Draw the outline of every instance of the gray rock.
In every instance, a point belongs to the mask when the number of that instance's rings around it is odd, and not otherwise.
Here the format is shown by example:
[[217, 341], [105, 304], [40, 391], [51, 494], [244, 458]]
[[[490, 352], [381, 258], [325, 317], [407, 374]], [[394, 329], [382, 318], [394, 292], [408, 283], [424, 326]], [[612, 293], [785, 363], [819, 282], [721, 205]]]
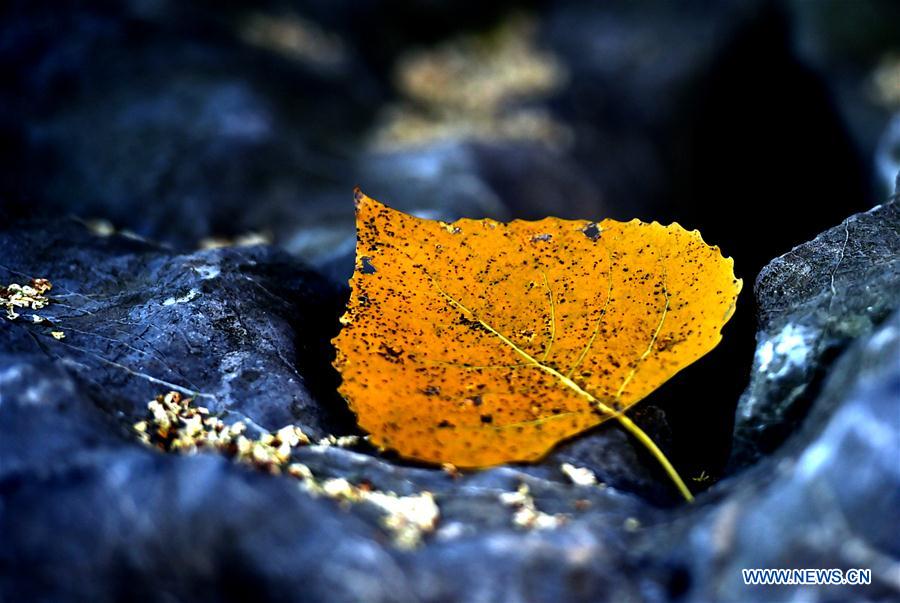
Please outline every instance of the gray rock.
[[[395, 549], [378, 511], [367, 504], [343, 505], [305, 493], [291, 477], [266, 475], [207, 454], [191, 457], [164, 455], [139, 445], [129, 428], [148, 399], [174, 385], [203, 391], [202, 404], [271, 429], [292, 420], [319, 434], [341, 425], [324, 395], [312, 385], [329, 370], [301, 351], [323, 340], [324, 316], [337, 316], [333, 290], [272, 248], [224, 249], [181, 255], [156, 245], [115, 235], [104, 238], [69, 220], [50, 225], [19, 223], [0, 233], [5, 281], [39, 274], [55, 280], [57, 301], [41, 311], [54, 325], [3, 321], [0, 331], [0, 542], [0, 598], [16, 601], [225, 600], [253, 596], [261, 600], [483, 601], [660, 601], [761, 600], [773, 591], [744, 587], [739, 569], [757, 567], [872, 568], [874, 583], [862, 592], [847, 587], [785, 588], [777, 593], [816, 602], [839, 601], [859, 592], [871, 600], [889, 600], [900, 592], [896, 571], [900, 551], [885, 527], [898, 524], [898, 396], [900, 389], [900, 314], [855, 346], [836, 366], [801, 429], [769, 459], [715, 486], [692, 507], [658, 508], [628, 490], [659, 501], [662, 482], [615, 425], [608, 424], [559, 448], [543, 464], [450, 475], [441, 470], [404, 463], [370, 450], [309, 446], [294, 454], [320, 478], [337, 477], [401, 495], [432, 491], [442, 514], [436, 531], [414, 552]], [[887, 205], [846, 223], [841, 265], [831, 262], [817, 280], [808, 271], [818, 266], [802, 248], [778, 260], [779, 286], [795, 298], [765, 305], [770, 325], [790, 325], [798, 304], [823, 309], [808, 282], [854, 288], [825, 305], [841, 309], [840, 321], [825, 322], [844, 339], [869, 331], [878, 314], [866, 310], [858, 281], [862, 255], [871, 254], [865, 278], [874, 292], [886, 281], [877, 259], [892, 239], [865, 239], [897, 208]], [[528, 530], [515, 523], [515, 509], [500, 499], [527, 484], [538, 511], [556, 519], [556, 528]], [[563, 461], [590, 466], [612, 486], [573, 486], [558, 468]], [[636, 419], [665, 445], [667, 425], [657, 411], [647, 408]], [[233, 354], [244, 364], [227, 373], [220, 363]], [[264, 368], [254, 379], [244, 373], [247, 363]], [[60, 342], [46, 334], [52, 327], [68, 333]]]
[[112, 418], [89, 400], [65, 371], [40, 356], [1, 354], [0, 359], [0, 430], [0, 479], [15, 474], [44, 475], [62, 462], [72, 462], [74, 458], [88, 457], [119, 447], [134, 440], [124, 429], [122, 424]]
[[394, 602], [416, 601], [392, 551], [380, 544], [376, 531], [328, 501], [309, 498], [290, 481], [273, 479], [235, 467], [223, 459], [209, 456], [183, 458], [123, 449], [80, 465], [70, 464], [45, 476], [0, 480], [0, 523], [5, 537], [0, 549], [0, 595], [11, 601], [236, 601], [251, 597], [268, 601], [325, 600]]
[[[722, 484], [703, 504], [666, 527], [675, 531], [667, 536], [648, 534], [647, 547], [658, 548], [660, 537], [673, 543], [668, 562], [678, 562], [689, 577], [685, 601], [720, 601], [804, 600], [817, 603], [853, 600], [894, 601], [900, 594], [900, 550], [895, 535], [900, 517], [900, 311], [870, 336], [859, 341], [835, 366], [802, 429], [781, 450], [738, 477]], [[871, 569], [871, 586], [744, 586], [741, 568], [858, 568]]]
[[[29, 313], [0, 327], [3, 367], [0, 377], [0, 525], [4, 531], [0, 563], [13, 570], [0, 578], [0, 594], [13, 600], [113, 600], [129, 587], [146, 593], [146, 600], [162, 600], [161, 584], [176, 598], [222, 600], [237, 582], [258, 585], [267, 600], [289, 600], [301, 588], [312, 599], [412, 600], [416, 597], [502, 591], [524, 578], [542, 582], [568, 576], [570, 559], [557, 553], [585, 538], [578, 531], [530, 536], [513, 522], [514, 509], [499, 499], [526, 483], [541, 512], [596, 525], [590, 546], [608, 552], [591, 558], [591, 567], [626, 550], [631, 535], [615, 538], [627, 521], [649, 524], [658, 511], [613, 486], [663, 499], [672, 498], [668, 487], [616, 426], [608, 425], [586, 438], [596, 445], [573, 442], [539, 466], [500, 468], [453, 477], [438, 469], [406, 465], [368, 452], [316, 446], [299, 449], [295, 456], [321, 478], [338, 477], [402, 495], [433, 491], [441, 507], [440, 531], [429, 537], [435, 551], [411, 556], [393, 548], [379, 513], [364, 504], [341, 511], [333, 501], [311, 501], [291, 478], [265, 476], [205, 455], [197, 459], [163, 456], [138, 444], [130, 425], [145, 415], [146, 401], [171, 388], [200, 393], [197, 403], [270, 430], [293, 421], [313, 435], [347, 432], [327, 403], [335, 389], [313, 390], [333, 378], [326, 353], [315, 345], [328, 341], [329, 320], [338, 316], [332, 289], [270, 247], [228, 248], [181, 255], [157, 245], [117, 235], [101, 236], [74, 221], [64, 220], [46, 226], [20, 222], [0, 234], [0, 243], [7, 251], [0, 273], [3, 283], [44, 275], [54, 280], [53, 303], [38, 312], [47, 322], [32, 324]], [[577, 567], [572, 588], [588, 597], [595, 584], [609, 584], [615, 592], [634, 593], [635, 586], [607, 566], [602, 580]], [[574, 487], [558, 468], [564, 460], [593, 467], [608, 487]], [[469, 562], [488, 546], [502, 559], [504, 547], [517, 551], [502, 569]], [[452, 558], [475, 581], [470, 584], [442, 579]], [[652, 433], [665, 423], [651, 412], [639, 420]], [[570, 588], [551, 582], [541, 587], [547, 595]], [[73, 544], [45, 550], [51, 532], [55, 541]], [[62, 329], [66, 338], [54, 340], [49, 331]], [[499, 583], [485, 581], [488, 573], [503, 577]]]
[[[167, 456], [139, 445], [131, 428], [151, 398], [171, 388], [199, 394], [199, 404], [266, 429], [296, 422], [312, 435], [354, 433], [354, 420], [336, 393], [329, 345], [352, 260], [351, 186], [424, 217], [642, 217], [686, 222], [735, 256], [745, 279], [777, 253], [852, 211], [822, 198], [868, 203], [867, 176], [821, 82], [799, 63], [781, 5], [753, 0], [676, 8], [658, 1], [596, 9], [572, 1], [541, 7], [538, 27], [542, 49], [555, 54], [570, 74], [569, 86], [536, 104], [574, 132], [573, 148], [559, 153], [518, 143], [459, 141], [390, 153], [373, 152], [363, 144], [387, 98], [388, 67], [409, 45], [493, 22], [507, 4], [355, 2], [265, 3], [258, 8], [136, 0], [117, 5], [89, 0], [68, 7], [32, 0], [0, 8], [0, 70], [10, 84], [0, 91], [0, 285], [44, 275], [56, 284], [44, 324], [0, 322], [0, 601], [358, 600], [379, 601], [712, 601], [897, 599], [899, 552], [891, 528], [897, 524], [900, 316], [873, 332], [897, 300], [897, 204], [855, 218], [774, 262], [758, 283], [761, 323], [756, 367], [739, 416], [735, 467], [771, 451], [760, 463], [719, 483], [692, 507], [672, 507], [673, 491], [653, 460], [612, 422], [562, 444], [541, 463], [451, 475], [367, 448], [304, 447], [294, 454], [320, 478], [335, 477], [404, 495], [430, 490], [441, 507], [439, 528], [416, 551], [398, 551], [375, 508], [312, 498], [292, 478], [262, 474], [211, 455]], [[664, 388], [677, 407], [656, 396], [634, 411], [635, 420], [663, 447], [717, 472], [713, 441], [727, 438], [729, 387], [741, 387], [747, 369], [705, 361]], [[250, 41], [241, 26], [256, 11], [290, 17], [294, 10], [336, 33], [341, 58], [330, 66]], [[749, 589], [740, 580], [741, 567], [871, 567], [872, 587]], [[191, 252], [203, 236], [240, 234], [261, 229], [296, 256], [313, 262], [318, 274], [268, 246]], [[524, 530], [500, 498], [527, 484], [539, 511], [566, 518], [555, 529]], [[13, 221], [37, 210], [105, 218], [161, 242], [97, 234], [70, 220]], [[717, 355], [733, 359], [750, 339], [737, 323], [750, 315], [745, 300]], [[559, 470], [563, 461], [594, 469], [603, 486], [574, 486]], [[735, 186], [735, 166], [754, 165], [753, 175]], [[829, 179], [797, 179], [797, 173], [824, 173]], [[879, 31], [890, 32], [890, 19], [878, 18]], [[861, 343], [832, 363], [857, 338]]]
[[[0, 330], [0, 343], [10, 352], [46, 355], [83, 382], [92, 397], [118, 419], [133, 422], [143, 417], [148, 400], [171, 389], [196, 397], [200, 405], [270, 431], [294, 422], [316, 439], [328, 434], [356, 433], [355, 420], [336, 390], [339, 377], [329, 364], [334, 354], [329, 341], [336, 334], [344, 297], [324, 280], [272, 247], [225, 248], [180, 254], [153, 244], [116, 235], [103, 238], [77, 222], [62, 220], [49, 227], [25, 223], [0, 233], [0, 246], [11, 250], [0, 265], [0, 283], [22, 282], [34, 277], [51, 278], [53, 303], [39, 313], [46, 322], [32, 325], [29, 313]], [[672, 502], [677, 495], [655, 462], [612, 421], [585, 437], [562, 444], [542, 465], [524, 470], [538, 478], [564, 481], [558, 466], [565, 461], [594, 470], [605, 483], [659, 502]], [[669, 445], [664, 414], [647, 406], [634, 417], [664, 449]], [[65, 338], [58, 341], [50, 337], [50, 331], [63, 330]], [[415, 478], [404, 490], [424, 484]], [[364, 462], [359, 475], [374, 470]], [[340, 476], [322, 467], [327, 475]]]
[[894, 309], [900, 307], [900, 203], [893, 201], [849, 218], [844, 222], [771, 262], [760, 274], [756, 281], [759, 321], [758, 343], [750, 384], [738, 404], [735, 425], [735, 440], [731, 463], [733, 469], [746, 466], [777, 447], [795, 429], [807, 410], [832, 359], [853, 340], [867, 334]]
[[32, 3], [14, 2], [4, 9], [0, 63], [9, 84], [0, 95], [0, 128], [8, 138], [2, 149], [16, 163], [0, 179], [3, 201], [22, 215], [41, 210], [110, 220], [117, 226], [186, 249], [207, 236], [235, 236], [258, 230], [280, 237], [289, 227], [302, 227], [328, 219], [335, 199], [349, 207], [353, 183], [345, 180], [352, 165], [347, 152], [366, 129], [384, 92], [354, 52], [337, 36], [326, 45], [315, 26], [284, 19], [281, 26], [312, 37], [308, 53], [290, 53], [272, 42], [275, 14], [269, 20], [253, 21], [269, 12], [265, 8], [181, 6], [166, 2], [109, 4], [91, 1], [64, 9], [41, 1]]
[[[195, 396], [214, 412], [231, 412], [263, 428], [272, 429], [296, 422], [316, 436], [352, 428], [353, 422], [334, 390], [336, 380], [330, 368], [330, 336], [335, 330], [339, 303], [331, 286], [272, 247], [225, 248], [180, 255], [151, 244], [119, 236], [102, 237], [76, 222], [65, 220], [42, 226], [22, 224], [0, 233], [0, 246], [6, 251], [0, 269], [0, 283], [27, 282], [29, 278], [48, 277], [54, 284], [52, 305], [39, 312], [46, 322], [32, 325], [30, 312], [15, 322], [2, 325], [0, 341], [6, 351], [37, 353], [55, 359], [88, 386], [93, 395], [118, 417], [132, 420], [144, 414], [147, 402], [163, 391], [172, 390]], [[49, 336], [51, 331], [63, 331], [65, 338], [58, 341]]]
[[[626, 557], [632, 533], [619, 534], [628, 520], [649, 526], [656, 512], [610, 488], [580, 487], [537, 478], [509, 467], [453, 478], [441, 471], [398, 466], [383, 460], [337, 448], [303, 448], [297, 456], [323, 478], [332, 475], [405, 494], [431, 490], [441, 506], [441, 527], [422, 550], [406, 554], [394, 548], [380, 524], [381, 516], [363, 504], [345, 508], [330, 500], [309, 498], [292, 478], [265, 475], [208, 454], [191, 457], [164, 455], [141, 446], [92, 399], [78, 393], [78, 380], [60, 362], [39, 356], [9, 360], [0, 376], [0, 524], [5, 538], [0, 543], [0, 594], [5, 600], [54, 601], [174, 600], [223, 601], [252, 595], [266, 601], [320, 600], [413, 601], [490, 596], [489, 600], [505, 600], [508, 594], [539, 589], [539, 600], [589, 600], [600, 587], [635, 601], [637, 588], [623, 569], [639, 570]], [[541, 511], [568, 516], [573, 527], [532, 533], [513, 526], [513, 509], [500, 502], [500, 496], [526, 483]], [[588, 520], [593, 534], [583, 532]]]

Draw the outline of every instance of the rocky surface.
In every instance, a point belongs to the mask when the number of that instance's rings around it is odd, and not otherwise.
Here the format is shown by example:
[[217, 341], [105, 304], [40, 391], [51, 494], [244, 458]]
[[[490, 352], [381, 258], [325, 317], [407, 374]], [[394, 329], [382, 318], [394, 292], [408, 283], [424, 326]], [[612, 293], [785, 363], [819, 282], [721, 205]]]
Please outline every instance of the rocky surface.
[[[5, 250], [0, 279], [6, 284], [53, 274], [52, 304], [38, 313], [44, 322], [31, 325], [32, 313], [26, 313], [15, 323], [5, 325], [0, 337], [5, 347], [45, 355], [80, 378], [104, 407], [131, 417], [144, 412], [146, 403], [163, 390], [176, 390], [196, 397], [215, 412], [232, 411], [269, 430], [296, 421], [318, 438], [348, 422], [343, 406], [331, 392], [336, 382], [329, 372], [329, 338], [337, 326], [329, 318], [337, 312], [335, 292], [324, 280], [276, 251], [259, 247], [213, 249], [182, 256], [153, 244], [116, 235], [103, 236], [72, 220], [59, 220], [49, 227], [21, 223], [14, 230], [0, 231], [0, 244]], [[66, 337], [57, 341], [50, 334], [61, 331]]]
[[[680, 560], [690, 578], [686, 601], [765, 600], [843, 601], [857, 599], [888, 602], [900, 594], [900, 550], [890, 528], [900, 521], [900, 411], [900, 313], [896, 313], [878, 329], [852, 347], [833, 368], [804, 425], [776, 454], [765, 459], [737, 479], [722, 483], [699, 507], [672, 522], [675, 559]], [[872, 585], [856, 589], [845, 586], [743, 586], [741, 568], [871, 568]], [[658, 534], [650, 538], [657, 543]]]
[[[6, 349], [45, 356], [74, 376], [103, 410], [123, 422], [142, 419], [148, 401], [170, 389], [192, 397], [212, 411], [269, 431], [294, 422], [313, 438], [356, 433], [354, 419], [336, 391], [337, 377], [330, 365], [333, 354], [329, 340], [336, 334], [344, 296], [323, 279], [272, 247], [227, 247], [181, 255], [155, 244], [119, 235], [99, 234], [74, 220], [59, 220], [50, 227], [23, 222], [0, 234], [0, 245], [10, 250], [0, 267], [0, 281], [8, 284], [48, 276], [54, 284], [50, 305], [36, 312], [24, 311], [17, 321], [5, 324], [0, 339]], [[661, 502], [672, 500], [673, 491], [662, 481], [654, 461], [638, 450], [621, 431], [610, 425], [600, 428], [592, 437], [562, 445], [545, 466], [555, 469], [530, 468], [535, 475], [562, 478], [557, 466], [566, 461], [598, 471], [602, 480]], [[664, 415], [647, 406], [635, 418], [665, 448], [668, 442]], [[53, 332], [65, 334], [63, 339], [53, 338]], [[31, 322], [34, 314], [40, 316], [41, 323]]]
[[759, 331], [757, 335], [757, 348], [750, 384], [738, 403], [732, 463], [734, 469], [752, 463], [781, 444], [805, 415], [833, 358], [852, 341], [871, 332], [874, 326], [900, 306], [900, 203], [892, 201], [862, 214], [858, 214], [771, 262], [758, 276], [755, 289], [758, 301]]
[[[293, 478], [267, 476], [207, 454], [192, 458], [161, 454], [140, 445], [130, 425], [145, 416], [145, 402], [164, 390], [200, 391], [196, 401], [227, 418], [272, 429], [290, 421], [314, 436], [339, 430], [325, 391], [311, 406], [311, 380], [329, 369], [306, 362], [309, 342], [326, 341], [329, 325], [303, 319], [330, 315], [321, 307], [330, 290], [272, 248], [229, 248], [179, 255], [158, 246], [117, 235], [100, 235], [73, 221], [59, 221], [50, 231], [21, 222], [0, 236], [15, 271], [3, 264], [3, 279], [26, 282], [25, 275], [55, 273], [50, 305], [2, 324], [4, 359], [0, 380], [0, 520], [5, 536], [1, 552], [0, 594], [13, 600], [112, 600], [126, 596], [159, 600], [166, 592], [176, 599], [227, 600], [251, 593], [269, 600], [294, 600], [299, 592], [312, 600], [418, 601], [431, 587], [457, 593], [454, 582], [433, 583], [427, 576], [455, 556], [467, 564], [465, 551], [484, 530], [496, 532], [501, 543], [519, 541], [513, 515], [521, 505], [500, 502], [526, 483], [541, 515], [554, 525], [574, 516], [587, 516], [617, 532], [626, 521], [645, 522], [653, 510], [614, 488], [572, 487], [555, 462], [526, 470], [507, 468], [455, 478], [440, 470], [406, 466], [336, 447], [305, 447], [295, 453], [321, 479], [337, 477], [403, 496], [429, 490], [440, 500], [441, 522], [429, 539], [455, 549], [425, 562], [394, 548], [377, 511], [362, 503], [343, 510], [335, 501], [310, 498]], [[611, 431], [610, 450], [621, 450], [605, 463], [635, 462], [630, 479], [661, 489], [624, 440]], [[47, 550], [47, 539], [70, 544]]]
[[[353, 222], [350, 200], [353, 185], [399, 209], [432, 218], [640, 218], [695, 227], [737, 259], [736, 270], [746, 283], [773, 257], [873, 202], [869, 181], [819, 77], [797, 59], [784, 8], [759, 0], [675, 7], [663, 1], [597, 8], [578, 2], [553, 2], [512, 18], [507, 2], [451, 8], [445, 2], [263, 3], [253, 8], [163, 1], [117, 3], [89, 0], [64, 9], [43, 0], [8, 2], [0, 16], [0, 73], [9, 84], [0, 94], [0, 211], [16, 216], [73, 214], [85, 219], [102, 219], [187, 254], [208, 237], [234, 239], [253, 232], [299, 258], [339, 288], [352, 272]], [[734, 400], [742, 390], [753, 352], [752, 296], [747, 286], [721, 346], [648, 402], [666, 408], [674, 457], [689, 475], [721, 474], [727, 461]], [[441, 85], [417, 85], [411, 65], [425, 66]], [[734, 185], [735, 166], [753, 165], [753, 175]], [[395, 123], [408, 124], [387, 144], [380, 144]], [[832, 173], [827, 181], [796, 174]], [[841, 198], [841, 204], [820, 204], [820, 198]]]
[[[352, 422], [327, 388], [329, 370], [320, 363], [330, 328], [320, 317], [337, 313], [335, 292], [319, 278], [270, 247], [216, 249], [183, 255], [142, 240], [94, 232], [78, 222], [61, 220], [49, 228], [22, 222], [0, 234], [7, 255], [0, 271], [7, 282], [38, 274], [54, 279], [50, 305], [2, 323], [3, 361], [0, 381], [0, 559], [0, 594], [11, 600], [113, 600], [126, 596], [155, 600], [227, 600], [251, 594], [265, 600], [328, 599], [382, 601], [495, 600], [752, 600], [772, 593], [742, 586], [741, 567], [862, 567], [874, 570], [869, 599], [886, 600], [900, 592], [896, 571], [898, 550], [883, 528], [896, 522], [898, 432], [896, 402], [900, 386], [900, 315], [873, 330], [881, 311], [866, 310], [839, 341], [860, 340], [830, 373], [805, 422], [786, 443], [749, 470], [714, 487], [692, 507], [660, 508], [650, 503], [671, 500], [665, 480], [620, 431], [610, 425], [564, 445], [541, 464], [456, 475], [379, 456], [365, 447], [300, 446], [291, 455], [324, 484], [332, 479], [404, 498], [431, 492], [440, 513], [435, 525], [423, 531], [424, 542], [412, 551], [397, 546], [382, 509], [367, 502], [338, 503], [329, 495], [311, 496], [303, 482], [287, 475], [269, 475], [210, 453], [193, 456], [160, 453], [140, 445], [131, 425], [146, 415], [145, 402], [169, 388], [201, 392], [195, 401], [234, 421], [269, 430], [295, 422], [312, 435], [352, 433]], [[816, 279], [805, 246], [775, 261], [767, 274], [779, 274], [779, 285], [757, 287], [765, 324], [789, 325], [800, 310], [831, 325], [847, 325], [846, 317], [875, 304], [850, 287], [864, 277], [871, 293], [898, 282], [874, 258], [883, 258], [889, 235], [864, 237], [896, 223], [896, 207], [886, 205], [846, 222], [845, 272], [833, 263]], [[577, 485], [560, 469], [563, 462], [592, 469], [601, 483]], [[665, 421], [650, 407], [637, 418], [662, 442], [667, 441]], [[803, 590], [811, 601], [842, 601], [846, 586]], [[830, 293], [831, 277], [852, 296], [821, 306], [823, 282]], [[828, 355], [809, 356], [808, 375], [825, 366]], [[773, 360], [766, 369], [773, 385], [783, 366]], [[833, 231], [808, 244], [820, 249]]]
[[[530, 601], [890, 601], [900, 598], [900, 552], [893, 536], [899, 502], [900, 219], [896, 200], [832, 225], [875, 202], [868, 160], [881, 133], [880, 167], [890, 172], [895, 131], [882, 132], [885, 108], [872, 109], [867, 77], [893, 41], [881, 0], [866, 0], [859, 30], [829, 4], [737, 0], [712, 6], [651, 1], [597, 8], [578, 2], [536, 3], [524, 17], [504, 2], [263, 2], [250, 9], [234, 3], [88, 0], [64, 6], [42, 0], [13, 0], [0, 10], [0, 286], [48, 277], [50, 303], [9, 321], [0, 306], [0, 601]], [[539, 464], [459, 474], [403, 461], [360, 442], [344, 446], [318, 438], [358, 434], [329, 363], [353, 255], [352, 186], [403, 210], [431, 218], [639, 217], [694, 226], [733, 257], [746, 287], [721, 345], [632, 411], [635, 420], [667, 452], [698, 496], [695, 506], [681, 505], [655, 461], [617, 426], [609, 423], [561, 445]], [[259, 441], [285, 424], [297, 424], [314, 442], [292, 448], [281, 473], [272, 474], [235, 453], [164, 454], [142, 444], [133, 424], [148, 418], [147, 402], [174, 389]], [[869, 587], [745, 587], [740, 568], [869, 568], [874, 580]], [[729, 473], [725, 472], [734, 402], [742, 390]]]

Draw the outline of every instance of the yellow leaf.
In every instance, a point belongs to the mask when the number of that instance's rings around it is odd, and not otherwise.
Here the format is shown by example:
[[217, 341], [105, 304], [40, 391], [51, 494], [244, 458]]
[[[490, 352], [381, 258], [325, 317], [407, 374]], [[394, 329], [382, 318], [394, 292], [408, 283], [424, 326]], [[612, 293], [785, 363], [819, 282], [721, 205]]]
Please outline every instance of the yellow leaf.
[[421, 219], [395, 211], [357, 191], [357, 256], [350, 300], [337, 338], [335, 366], [342, 376], [340, 391], [375, 444], [409, 458], [464, 467], [484, 467], [512, 461], [537, 461], [559, 442], [614, 417], [639, 437], [664, 464], [668, 463], [648, 438], [622, 413], [718, 344], [723, 326], [731, 317], [742, 282], [733, 275], [733, 261], [703, 242], [699, 233], [679, 226], [605, 220], [598, 223], [547, 218], [539, 221], [460, 220], [449, 224]]

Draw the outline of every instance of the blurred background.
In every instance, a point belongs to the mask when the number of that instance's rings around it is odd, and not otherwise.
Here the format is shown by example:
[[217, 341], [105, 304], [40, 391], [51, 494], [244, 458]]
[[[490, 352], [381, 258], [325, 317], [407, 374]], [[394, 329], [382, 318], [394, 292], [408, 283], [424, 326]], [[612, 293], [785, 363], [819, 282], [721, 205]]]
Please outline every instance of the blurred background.
[[721, 347], [652, 398], [670, 417], [675, 463], [687, 474], [721, 471], [727, 456], [735, 401], [745, 385], [754, 348], [753, 279], [768, 260], [892, 194], [900, 157], [900, 3], [892, 0], [783, 0], [582, 2], [405, 0], [274, 0], [255, 3], [169, 0], [78, 1], [6, 0], [0, 9], [0, 215], [5, 220], [64, 214], [78, 216], [103, 231], [126, 230], [178, 249], [271, 242], [313, 267], [342, 290], [353, 268], [353, 186], [395, 207], [430, 218], [640, 218], [696, 228], [733, 258], [746, 290]]

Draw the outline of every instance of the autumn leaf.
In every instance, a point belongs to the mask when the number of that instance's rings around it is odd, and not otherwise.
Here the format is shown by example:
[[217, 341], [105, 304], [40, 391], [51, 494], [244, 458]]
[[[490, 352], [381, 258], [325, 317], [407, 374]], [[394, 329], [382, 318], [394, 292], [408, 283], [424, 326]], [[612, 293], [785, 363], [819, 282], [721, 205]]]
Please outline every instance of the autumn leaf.
[[732, 260], [677, 224], [570, 221], [556, 218], [506, 223], [466, 219], [450, 223], [424, 220], [393, 210], [357, 191], [357, 258], [350, 299], [336, 344], [335, 366], [344, 379], [340, 389], [374, 444], [413, 459], [473, 468], [509, 462], [539, 460], [557, 443], [615, 417], [654, 453], [678, 482], [677, 475], [654, 444], [623, 412], [710, 350], [721, 340], [721, 330], [732, 314], [742, 282], [734, 277]]

